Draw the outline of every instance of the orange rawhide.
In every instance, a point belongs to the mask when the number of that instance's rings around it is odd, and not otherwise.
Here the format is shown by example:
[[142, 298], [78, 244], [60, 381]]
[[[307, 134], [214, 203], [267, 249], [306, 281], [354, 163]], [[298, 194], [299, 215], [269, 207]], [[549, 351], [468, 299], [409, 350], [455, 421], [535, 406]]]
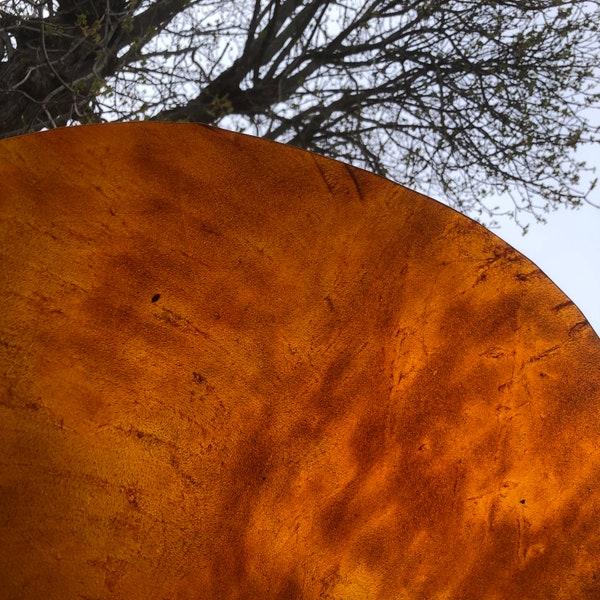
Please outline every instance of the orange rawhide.
[[366, 599], [531, 600], [600, 598], [600, 341], [578, 310], [536, 266], [475, 222], [432, 200], [372, 174], [300, 150], [199, 125], [138, 123], [60, 129], [0, 142], [0, 299], [0, 598], [26, 600]]

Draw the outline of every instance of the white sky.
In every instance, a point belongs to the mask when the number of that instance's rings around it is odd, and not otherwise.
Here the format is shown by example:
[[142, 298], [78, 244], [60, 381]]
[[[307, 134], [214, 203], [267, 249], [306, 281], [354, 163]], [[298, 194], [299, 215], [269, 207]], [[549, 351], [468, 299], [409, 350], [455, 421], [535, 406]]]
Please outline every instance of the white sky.
[[[535, 263], [574, 302], [587, 318], [596, 332], [600, 335], [600, 210], [588, 205], [578, 210], [560, 210], [547, 216], [547, 225], [532, 223], [527, 234], [523, 236], [519, 228], [511, 223], [505, 224], [494, 232]], [[596, 175], [600, 177], [600, 143], [585, 149], [580, 154], [589, 166], [596, 166]], [[590, 199], [596, 204], [600, 205], [600, 182]]]

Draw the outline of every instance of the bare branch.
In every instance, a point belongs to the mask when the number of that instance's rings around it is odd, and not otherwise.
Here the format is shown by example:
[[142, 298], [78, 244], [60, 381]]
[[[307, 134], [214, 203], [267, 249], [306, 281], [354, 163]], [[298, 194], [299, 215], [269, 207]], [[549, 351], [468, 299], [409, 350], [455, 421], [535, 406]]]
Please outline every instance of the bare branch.
[[491, 194], [508, 193], [515, 199], [514, 215], [525, 211], [534, 215], [560, 204], [575, 206], [589, 200], [589, 190], [579, 182], [584, 167], [574, 153], [583, 143], [599, 139], [599, 128], [591, 126], [583, 111], [600, 103], [598, 80], [600, 4], [599, 0], [493, 0], [449, 2], [445, 0], [174, 0], [103, 0], [45, 0], [35, 3], [13, 0], [0, 10], [0, 136], [5, 136], [78, 122], [144, 118], [208, 122], [282, 141], [361, 165], [428, 193], [440, 194], [448, 203], [474, 216], [492, 217], [496, 209], [485, 202]]

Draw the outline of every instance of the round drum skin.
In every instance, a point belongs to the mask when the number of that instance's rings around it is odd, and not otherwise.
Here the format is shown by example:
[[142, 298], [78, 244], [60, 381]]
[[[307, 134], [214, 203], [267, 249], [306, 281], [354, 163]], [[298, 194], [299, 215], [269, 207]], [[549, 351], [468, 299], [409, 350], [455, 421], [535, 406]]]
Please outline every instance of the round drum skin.
[[600, 599], [600, 341], [576, 307], [535, 265], [475, 222], [426, 197], [364, 171], [293, 148], [200, 125], [139, 123], [67, 128], [0, 142], [0, 375], [0, 598], [7, 600], [391, 599], [502, 600]]

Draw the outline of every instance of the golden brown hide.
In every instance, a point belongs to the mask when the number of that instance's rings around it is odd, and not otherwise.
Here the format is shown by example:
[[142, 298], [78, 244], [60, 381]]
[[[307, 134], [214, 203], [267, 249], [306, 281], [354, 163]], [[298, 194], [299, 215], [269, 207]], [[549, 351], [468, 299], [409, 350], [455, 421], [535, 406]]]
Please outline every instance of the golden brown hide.
[[61, 129], [0, 143], [1, 290], [0, 333], [0, 597], [7, 600], [353, 599], [567, 600], [600, 598], [600, 342], [576, 307], [530, 262], [479, 225], [436, 202], [369, 173], [292, 148], [197, 125], [126, 124]]

